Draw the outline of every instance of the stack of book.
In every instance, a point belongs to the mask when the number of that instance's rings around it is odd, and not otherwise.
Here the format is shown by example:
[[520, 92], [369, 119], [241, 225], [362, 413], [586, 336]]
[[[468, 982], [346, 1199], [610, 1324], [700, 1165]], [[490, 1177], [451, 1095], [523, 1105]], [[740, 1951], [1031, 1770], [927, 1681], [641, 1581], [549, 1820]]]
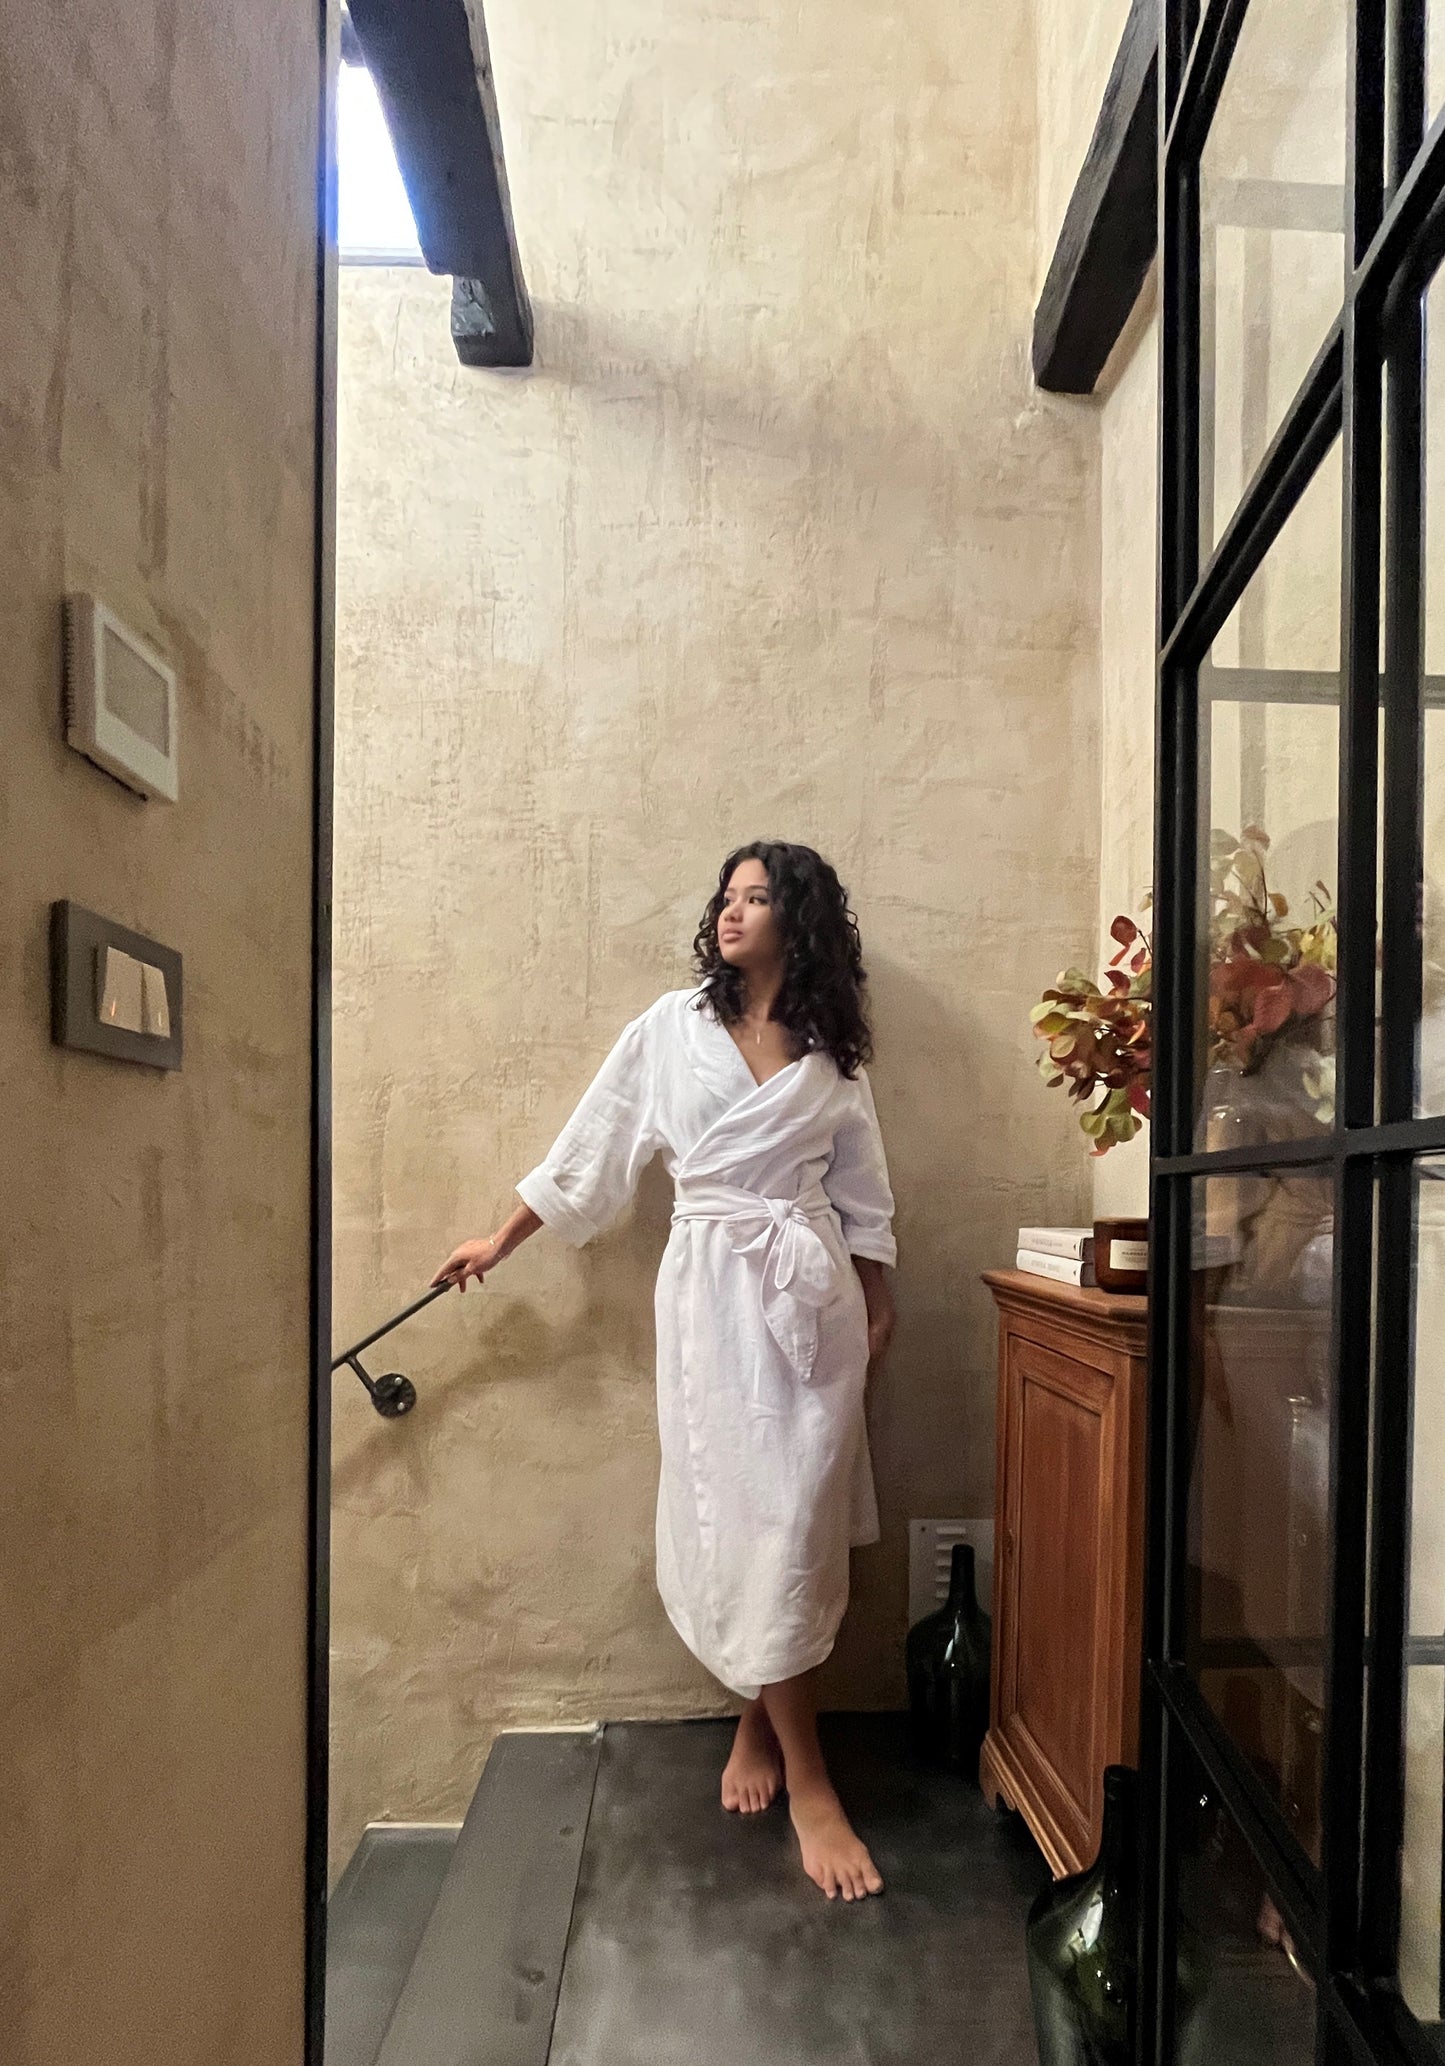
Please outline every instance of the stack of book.
[[1016, 1269], [1067, 1284], [1088, 1288], [1096, 1286], [1093, 1228], [1024, 1227], [1019, 1230]]

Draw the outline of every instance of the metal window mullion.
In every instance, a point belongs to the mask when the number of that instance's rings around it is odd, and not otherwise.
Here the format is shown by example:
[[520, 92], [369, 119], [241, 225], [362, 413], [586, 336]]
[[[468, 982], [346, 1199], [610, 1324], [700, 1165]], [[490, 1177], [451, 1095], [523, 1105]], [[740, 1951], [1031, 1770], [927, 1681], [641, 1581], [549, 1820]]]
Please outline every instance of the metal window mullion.
[[[1341, 393], [1342, 503], [1341, 685], [1337, 886], [1339, 960], [1336, 1005], [1336, 1130], [1368, 1126], [1374, 1120], [1380, 568], [1381, 373], [1377, 330], [1348, 291], [1342, 321]], [[1326, 1970], [1352, 1970], [1358, 1962], [1362, 1771], [1374, 1198], [1371, 1165], [1341, 1155], [1336, 1167], [1329, 1406], [1328, 1609], [1324, 1686], [1325, 1746], [1322, 1792], [1323, 1939]], [[1383, 0], [1357, 0], [1353, 13], [1347, 107], [1347, 180], [1351, 201], [1348, 282], [1378, 225], [1382, 203], [1384, 131], [1383, 53], [1385, 33]], [[1321, 2055], [1331, 2042], [1321, 2031]]]
[[332, 1215], [332, 943], [335, 686], [335, 561], [337, 465], [338, 301], [336, 117], [342, 21], [339, 0], [319, 0], [316, 16], [317, 83], [314, 416], [312, 435], [313, 469], [311, 867], [310, 895], [311, 969], [309, 1152], [309, 1346], [306, 1688], [306, 1822], [303, 1865], [302, 2037], [305, 2066], [323, 2066], [326, 1997], [330, 1715]]
[[[1406, 247], [1403, 290], [1391, 296], [1371, 286], [1370, 298], [1388, 308], [1385, 512], [1385, 628], [1380, 1016], [1380, 1121], [1406, 1144], [1423, 1130], [1413, 1126], [1421, 973], [1419, 914], [1422, 854], [1421, 760], [1425, 530], [1424, 473], [1424, 321], [1418, 290], [1418, 255]], [[1371, 1466], [1369, 1600], [1371, 1667], [1365, 1725], [1365, 1787], [1362, 1843], [1360, 1965], [1369, 1979], [1390, 1984], [1397, 1970], [1400, 1909], [1400, 1850], [1403, 1827], [1405, 1655], [1408, 1608], [1414, 1313], [1414, 1181], [1411, 1160], [1397, 1153], [1378, 1164], [1375, 1321]], [[1425, 184], [1428, 171], [1442, 177], [1445, 159], [1427, 169], [1418, 159], [1406, 194], [1417, 211], [1419, 240], [1429, 236], [1439, 211]]]
[[1362, 1754], [1364, 1738], [1368, 1484], [1374, 1197], [1370, 1165], [1342, 1161], [1336, 1172], [1328, 1498], [1328, 1618], [1324, 1688], [1325, 1750], [1322, 1780], [1322, 1866], [1325, 1890], [1324, 1938], [1326, 1966], [1331, 1970], [1354, 1970], [1358, 1962]]
[[1161, 307], [1159, 452], [1160, 488], [1156, 646], [1161, 654], [1198, 577], [1198, 555], [1200, 302], [1198, 168], [1169, 172], [1160, 167], [1160, 297]]
[[1378, 228], [1383, 209], [1386, 144], [1386, 90], [1387, 0], [1354, 0], [1348, 88], [1347, 142], [1347, 180], [1352, 206], [1349, 267], [1354, 270]]
[[[1198, 838], [1199, 722], [1197, 670], [1164, 660], [1159, 669], [1156, 699], [1156, 843], [1154, 859], [1154, 1018], [1151, 1147], [1156, 1154], [1177, 1154], [1192, 1145], [1198, 1050], [1194, 997]], [[1197, 578], [1199, 528], [1199, 224], [1197, 172], [1165, 173], [1162, 204], [1164, 312], [1161, 343], [1160, 506], [1158, 644]]]
[[1443, 111], [1431, 124], [1424, 139], [1389, 200], [1381, 223], [1356, 269], [1353, 292], [1383, 301], [1402, 278], [1410, 293], [1429, 276], [1445, 248], [1445, 116]]
[[1421, 946], [1419, 930], [1422, 859], [1422, 702], [1425, 539], [1424, 462], [1424, 319], [1418, 298], [1396, 311], [1389, 340], [1386, 434], [1385, 529], [1386, 535], [1382, 865], [1380, 1119], [1387, 1123], [1405, 1122], [1414, 1117], [1417, 1043], [1421, 998]]
[[1177, 1156], [1156, 1158], [1156, 1172], [1167, 1176], [1260, 1173], [1327, 1164], [1338, 1158], [1353, 1160], [1385, 1155], [1419, 1155], [1445, 1153], [1445, 1116], [1433, 1115], [1327, 1133], [1228, 1150], [1194, 1150]]
[[1365, 1727], [1363, 1843], [1361, 1882], [1360, 1968], [1373, 1980], [1393, 1979], [1397, 1961], [1404, 1773], [1403, 1723], [1404, 1654], [1407, 1614], [1411, 1417], [1411, 1347], [1413, 1331], [1413, 1169], [1407, 1159], [1393, 1158], [1379, 1164], [1376, 1194], [1377, 1216], [1370, 1504], [1369, 1619], [1370, 1668]]
[[[1163, 133], [1162, 170], [1174, 170], [1185, 164], [1196, 164], [1220, 98], [1250, 0], [1209, 0], [1182, 64], [1178, 90]], [[1169, 12], [1177, 17], [1183, 11], [1171, 6]]]
[[[1158, 1178], [1151, 1169], [1151, 1286], [1146, 1414], [1144, 1626], [1141, 1696], [1142, 1841], [1156, 1865], [1143, 1884], [1140, 1908], [1140, 2000], [1137, 2030], [1143, 2066], [1168, 2066], [1172, 2056], [1176, 1836], [1170, 1798], [1171, 1737], [1154, 1669], [1177, 1636], [1183, 1575], [1182, 1479], [1178, 1465], [1180, 1405], [1189, 1377], [1190, 1182]], [[1195, 670], [1160, 664], [1156, 680], [1152, 1158], [1192, 1143], [1196, 1043], [1193, 1033], [1194, 908], [1197, 846], [1198, 686]], [[1161, 140], [1159, 175], [1161, 309], [1156, 649], [1161, 648], [1197, 578], [1199, 538], [1199, 399], [1200, 305], [1198, 171], [1167, 164]], [[1164, 0], [1160, 135], [1164, 137], [1169, 96], [1193, 27], [1189, 0]]]
[[1190, 654], [1201, 656], [1234, 608], [1312, 479], [1340, 428], [1343, 355], [1343, 322], [1336, 318], [1195, 585], [1182, 594], [1162, 628], [1161, 658], [1168, 662]]
[[1161, 138], [1167, 135], [1172, 112], [1176, 105], [1199, 24], [1199, 0], [1182, 0], [1182, 4], [1172, 4], [1172, 0], [1160, 0], [1162, 63], [1160, 67], [1160, 115], [1158, 133]]
[[1170, 2066], [1174, 2056], [1175, 1974], [1177, 1959], [1178, 1848], [1173, 1764], [1177, 1754], [1178, 1734], [1171, 1726], [1168, 1708], [1146, 1668], [1141, 1707], [1140, 1763], [1141, 1783], [1140, 1849], [1144, 1870], [1141, 1880], [1139, 1989], [1136, 2026], [1137, 2066]]
[[1182, 1658], [1186, 1634], [1187, 1517], [1189, 1496], [1190, 1368], [1194, 1345], [1191, 1294], [1193, 1187], [1189, 1179], [1156, 1178], [1151, 1195], [1152, 1262], [1149, 1343], [1148, 1446], [1151, 1474], [1145, 1582], [1146, 1662], [1162, 1664]]
[[1427, 78], [1426, 49], [1427, 0], [1393, 0], [1390, 10], [1388, 63], [1390, 82], [1388, 133], [1386, 146], [1387, 178], [1391, 193], [1398, 188], [1421, 146], [1425, 130]]

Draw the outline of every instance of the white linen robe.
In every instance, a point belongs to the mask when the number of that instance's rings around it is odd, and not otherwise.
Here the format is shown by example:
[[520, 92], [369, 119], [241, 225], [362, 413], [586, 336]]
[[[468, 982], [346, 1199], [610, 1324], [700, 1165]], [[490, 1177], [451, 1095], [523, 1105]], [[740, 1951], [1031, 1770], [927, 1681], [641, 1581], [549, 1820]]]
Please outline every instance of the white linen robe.
[[690, 1650], [722, 1683], [745, 1699], [827, 1657], [848, 1600], [848, 1548], [880, 1537], [864, 1413], [867, 1325], [864, 1295], [849, 1255], [895, 1262], [889, 1175], [866, 1074], [845, 1079], [828, 1053], [814, 1050], [758, 1085], [729, 1032], [691, 989], [669, 992], [625, 1028], [548, 1155], [515, 1188], [542, 1221], [578, 1247], [613, 1220], [632, 1196], [642, 1169], [659, 1149], [676, 1187], [675, 1213], [656, 1286], [657, 1386], [661, 1463], [656, 1522], [657, 1586], [670, 1620]]

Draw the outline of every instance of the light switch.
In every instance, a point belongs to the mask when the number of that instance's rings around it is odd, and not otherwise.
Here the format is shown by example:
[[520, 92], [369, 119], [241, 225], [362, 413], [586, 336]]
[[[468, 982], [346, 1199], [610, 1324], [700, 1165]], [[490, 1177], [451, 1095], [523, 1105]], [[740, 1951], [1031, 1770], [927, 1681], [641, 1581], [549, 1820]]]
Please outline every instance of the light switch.
[[146, 1034], [165, 1039], [170, 1037], [170, 1021], [165, 974], [162, 969], [150, 964], [142, 964], [143, 1029]]
[[51, 1035], [56, 1045], [164, 1072], [177, 1071], [183, 1063], [184, 977], [182, 954], [160, 941], [124, 927], [69, 900], [57, 900], [50, 911]]
[[97, 1016], [102, 1025], [139, 1034], [144, 1030], [143, 967], [140, 962], [120, 949], [107, 945], [96, 948], [96, 978]]

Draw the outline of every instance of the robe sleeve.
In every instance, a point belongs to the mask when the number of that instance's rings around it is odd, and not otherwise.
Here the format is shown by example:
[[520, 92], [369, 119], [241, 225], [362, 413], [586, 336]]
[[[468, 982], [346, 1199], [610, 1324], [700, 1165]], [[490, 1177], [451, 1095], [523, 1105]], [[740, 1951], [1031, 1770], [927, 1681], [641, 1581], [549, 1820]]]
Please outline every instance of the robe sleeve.
[[821, 1181], [838, 1214], [849, 1253], [892, 1266], [896, 1261], [896, 1243], [890, 1226], [894, 1208], [883, 1144], [867, 1074], [861, 1070], [852, 1085], [857, 1093], [835, 1134], [832, 1159]]
[[662, 1143], [656, 1120], [656, 1083], [648, 1012], [627, 1024], [543, 1161], [516, 1184], [516, 1191], [539, 1218], [572, 1246], [581, 1247], [616, 1218], [632, 1197], [643, 1169]]

